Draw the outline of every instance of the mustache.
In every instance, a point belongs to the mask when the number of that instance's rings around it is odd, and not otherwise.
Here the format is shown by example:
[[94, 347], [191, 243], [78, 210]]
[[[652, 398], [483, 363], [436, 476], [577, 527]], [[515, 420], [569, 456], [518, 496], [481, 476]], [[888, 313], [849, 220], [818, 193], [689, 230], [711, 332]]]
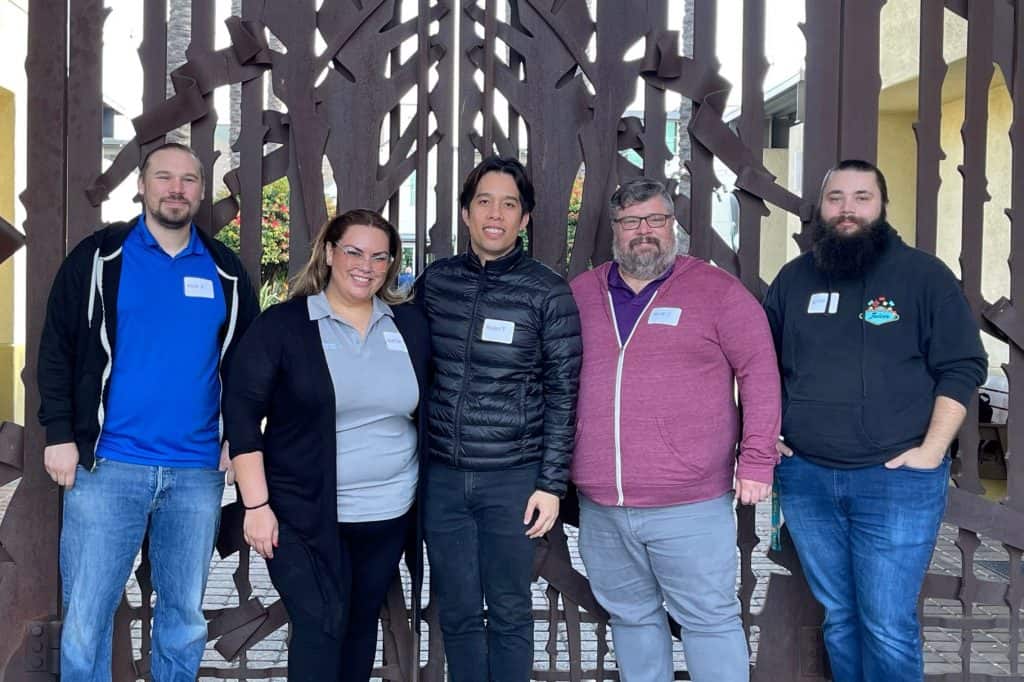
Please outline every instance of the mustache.
[[655, 237], [648, 235], [643, 235], [631, 239], [628, 245], [631, 248], [643, 244], [652, 244], [661, 247], [661, 241]]

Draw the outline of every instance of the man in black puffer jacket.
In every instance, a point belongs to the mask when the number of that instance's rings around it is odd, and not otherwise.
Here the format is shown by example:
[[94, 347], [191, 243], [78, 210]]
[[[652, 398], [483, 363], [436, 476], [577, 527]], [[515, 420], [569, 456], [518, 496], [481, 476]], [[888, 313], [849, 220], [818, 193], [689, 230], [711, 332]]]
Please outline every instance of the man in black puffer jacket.
[[[525, 254], [518, 232], [527, 226], [534, 203], [534, 189], [518, 160], [489, 157], [468, 175], [460, 196], [461, 215], [470, 232], [469, 252], [434, 263], [417, 282], [417, 296], [425, 304], [431, 323], [435, 375], [429, 401], [430, 461], [424, 502], [424, 523], [433, 585], [438, 605], [451, 682], [523, 682], [530, 677], [533, 655], [533, 629], [530, 587], [535, 541], [553, 527], [567, 483], [575, 430], [575, 412], [581, 354], [579, 315], [569, 288], [562, 276]], [[486, 629], [483, 616], [484, 599], [488, 606]]]

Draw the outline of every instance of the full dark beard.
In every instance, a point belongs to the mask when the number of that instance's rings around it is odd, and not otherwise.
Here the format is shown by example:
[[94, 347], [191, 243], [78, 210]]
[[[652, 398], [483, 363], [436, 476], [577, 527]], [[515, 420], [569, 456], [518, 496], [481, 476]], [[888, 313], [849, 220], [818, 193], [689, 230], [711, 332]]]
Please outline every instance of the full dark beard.
[[879, 218], [872, 222], [862, 224], [860, 229], [854, 234], [845, 235], [838, 232], [835, 226], [839, 219], [828, 222], [822, 220], [819, 212], [815, 221], [812, 236], [812, 248], [815, 265], [822, 272], [838, 279], [858, 277], [874, 265], [888, 246], [890, 235], [895, 231], [887, 222], [884, 211]]

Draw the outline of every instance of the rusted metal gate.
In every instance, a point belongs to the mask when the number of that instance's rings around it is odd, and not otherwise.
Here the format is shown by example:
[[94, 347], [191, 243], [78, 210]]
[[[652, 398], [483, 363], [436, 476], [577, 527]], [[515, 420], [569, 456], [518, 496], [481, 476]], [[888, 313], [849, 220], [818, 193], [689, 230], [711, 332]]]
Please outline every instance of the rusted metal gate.
[[[218, 88], [241, 83], [239, 166], [221, 179], [233, 195], [216, 202], [212, 177], [198, 223], [215, 233], [241, 209], [241, 254], [251, 274], [259, 275], [260, 187], [284, 176], [291, 183], [291, 268], [304, 262], [314, 230], [326, 218], [324, 160], [330, 164], [340, 207], [386, 208], [396, 224], [403, 209], [397, 190], [415, 173], [416, 266], [465, 246], [466, 234], [455, 227], [454, 189], [479, 155], [494, 152], [525, 157], [539, 191], [530, 234], [532, 254], [571, 276], [610, 257], [611, 232], [604, 202], [618, 181], [642, 173], [665, 180], [666, 91], [676, 91], [692, 102], [688, 193], [676, 196], [676, 215], [691, 236], [691, 252], [740, 276], [750, 291], [761, 294], [759, 238], [767, 206], [799, 216], [806, 227], [824, 170], [842, 157], [876, 158], [881, 0], [806, 0], [807, 61], [802, 198], [778, 182], [763, 166], [765, 0], [743, 1], [742, 112], [731, 128], [723, 118], [730, 86], [717, 71], [714, 0], [694, 0], [692, 56], [680, 56], [676, 27], [667, 26], [667, 0], [241, 0], [241, 15], [228, 20], [231, 47], [214, 50], [215, 0], [191, 0], [191, 42], [186, 63], [171, 74], [175, 95], [165, 97], [168, 0], [143, 0], [144, 113], [134, 121], [136, 135], [106, 172], [100, 173], [103, 0], [29, 0], [29, 10], [27, 235], [28, 239], [27, 414], [36, 414], [35, 357], [49, 283], [67, 250], [100, 223], [100, 204], [137, 166], [141, 154], [183, 124], [203, 161], [213, 167], [215, 118], [212, 93]], [[1013, 304], [1024, 296], [1024, 276], [1012, 257], [1010, 297], [990, 305], [981, 295], [983, 208], [986, 201], [987, 94], [995, 62], [1013, 95], [1013, 149], [1024, 148], [1024, 5], [1010, 0], [921, 0], [919, 119], [917, 123], [917, 245], [936, 250], [940, 94], [946, 69], [942, 54], [944, 12], [952, 11], [968, 20], [961, 257], [964, 290], [987, 332], [1009, 341], [1009, 385], [1024, 385], [1024, 316]], [[0, 529], [0, 668], [4, 680], [51, 680], [56, 669], [60, 607], [57, 560], [60, 497], [42, 469], [43, 432], [32, 418], [24, 429], [7, 423], [0, 432], [0, 485], [21, 478]], [[928, 677], [933, 680], [998, 679], [969, 671], [972, 633], [987, 629], [1008, 632], [1008, 679], [1023, 679], [1019, 666], [1024, 534], [1024, 460], [1009, 457], [1008, 497], [999, 503], [983, 499], [975, 457], [962, 457], [945, 520], [960, 528], [961, 576], [928, 575], [925, 596], [959, 602], [958, 615], [925, 618], [925, 626], [950, 628], [960, 634], [962, 671]], [[791, 550], [769, 555], [769, 577], [754, 574], [751, 557], [759, 543], [752, 509], [739, 510], [744, 620], [757, 644], [754, 680], [823, 680], [818, 608], [809, 596]], [[549, 660], [537, 661], [536, 680], [619, 679], [606, 663], [606, 624], [582, 576], [572, 569], [564, 534], [558, 530], [541, 549], [536, 566], [548, 587]], [[283, 669], [255, 666], [246, 652], [285, 623], [283, 607], [252, 598], [249, 551], [241, 539], [239, 509], [226, 506], [218, 550], [223, 557], [239, 552], [236, 606], [210, 613], [210, 632], [227, 667], [203, 669], [204, 676], [253, 679], [284, 675]], [[149, 607], [125, 607], [118, 613], [114, 679], [132, 679], [148, 670], [148, 635], [132, 650], [131, 627], [148, 631]], [[414, 666], [404, 600], [394, 592], [385, 619], [385, 680], [411, 679]], [[739, 246], [736, 251], [711, 226], [715, 158], [736, 174]], [[972, 568], [979, 534], [1005, 545], [1013, 578], [1008, 583], [979, 579]], [[1024, 200], [1024, 155], [1015, 154], [1012, 168], [1011, 253], [1024, 252], [1024, 223], [1015, 212]], [[428, 663], [418, 673], [423, 680], [441, 680], [442, 663], [435, 608], [429, 607]], [[567, 246], [566, 209], [581, 166], [585, 169], [581, 210], [570, 257]], [[1009, 403], [1008, 449], [1024, 441], [1024, 409]], [[960, 437], [962, 453], [978, 451], [977, 403]], [[583, 664], [581, 631], [597, 624], [597, 661]], [[20, 246], [19, 236], [0, 224], [0, 260]], [[268, 110], [263, 98], [268, 81], [286, 112]], [[750, 607], [757, 581], [767, 582], [762, 608], [753, 614]], [[1005, 606], [1006, 617], [977, 617], [975, 607]], [[625, 115], [637, 92], [642, 95], [643, 114]], [[642, 40], [643, 56], [627, 60], [623, 55]], [[416, 48], [403, 60], [401, 46], [411, 40]], [[402, 116], [402, 101], [412, 102], [413, 116]], [[144, 572], [139, 578], [146, 605], [149, 592]]]

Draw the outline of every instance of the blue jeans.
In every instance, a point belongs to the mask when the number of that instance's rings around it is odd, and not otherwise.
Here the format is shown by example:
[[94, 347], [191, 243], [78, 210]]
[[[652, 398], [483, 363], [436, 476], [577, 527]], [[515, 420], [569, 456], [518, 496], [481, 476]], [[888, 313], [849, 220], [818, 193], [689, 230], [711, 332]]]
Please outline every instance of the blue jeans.
[[[533, 627], [531, 581], [536, 541], [526, 537], [523, 517], [528, 499], [535, 490], [538, 466], [487, 472], [461, 471], [434, 462], [428, 469], [424, 505], [424, 525], [432, 585], [436, 599], [451, 682], [525, 682], [531, 678], [533, 659]], [[483, 604], [487, 602], [487, 620], [485, 628]]]
[[708, 501], [654, 508], [600, 506], [581, 495], [579, 548], [594, 595], [609, 614], [616, 659], [623, 682], [661, 682], [674, 679], [671, 636], [664, 606], [681, 626], [683, 646], [691, 679], [697, 682], [746, 682], [749, 678], [749, 652], [740, 616], [741, 608], [736, 592], [737, 550], [732, 493]]
[[817, 465], [799, 456], [785, 457], [775, 471], [781, 506], [811, 590], [825, 610], [824, 637], [835, 682], [922, 681], [923, 663], [917, 608], [920, 590], [932, 555], [947, 499], [949, 464], [948, 458], [934, 471], [905, 468], [887, 469], [882, 465], [856, 469], [836, 469]]
[[152, 467], [101, 459], [92, 473], [79, 466], [74, 485], [65, 495], [60, 545], [60, 563], [63, 593], [64, 617], [61, 641], [61, 679], [65, 682], [96, 682], [110, 680], [113, 618], [148, 527], [152, 580], [157, 599], [154, 613], [151, 668], [152, 679], [162, 682], [195, 680], [205, 646], [208, 627], [201, 607], [217, 531], [225, 474], [212, 469]]

